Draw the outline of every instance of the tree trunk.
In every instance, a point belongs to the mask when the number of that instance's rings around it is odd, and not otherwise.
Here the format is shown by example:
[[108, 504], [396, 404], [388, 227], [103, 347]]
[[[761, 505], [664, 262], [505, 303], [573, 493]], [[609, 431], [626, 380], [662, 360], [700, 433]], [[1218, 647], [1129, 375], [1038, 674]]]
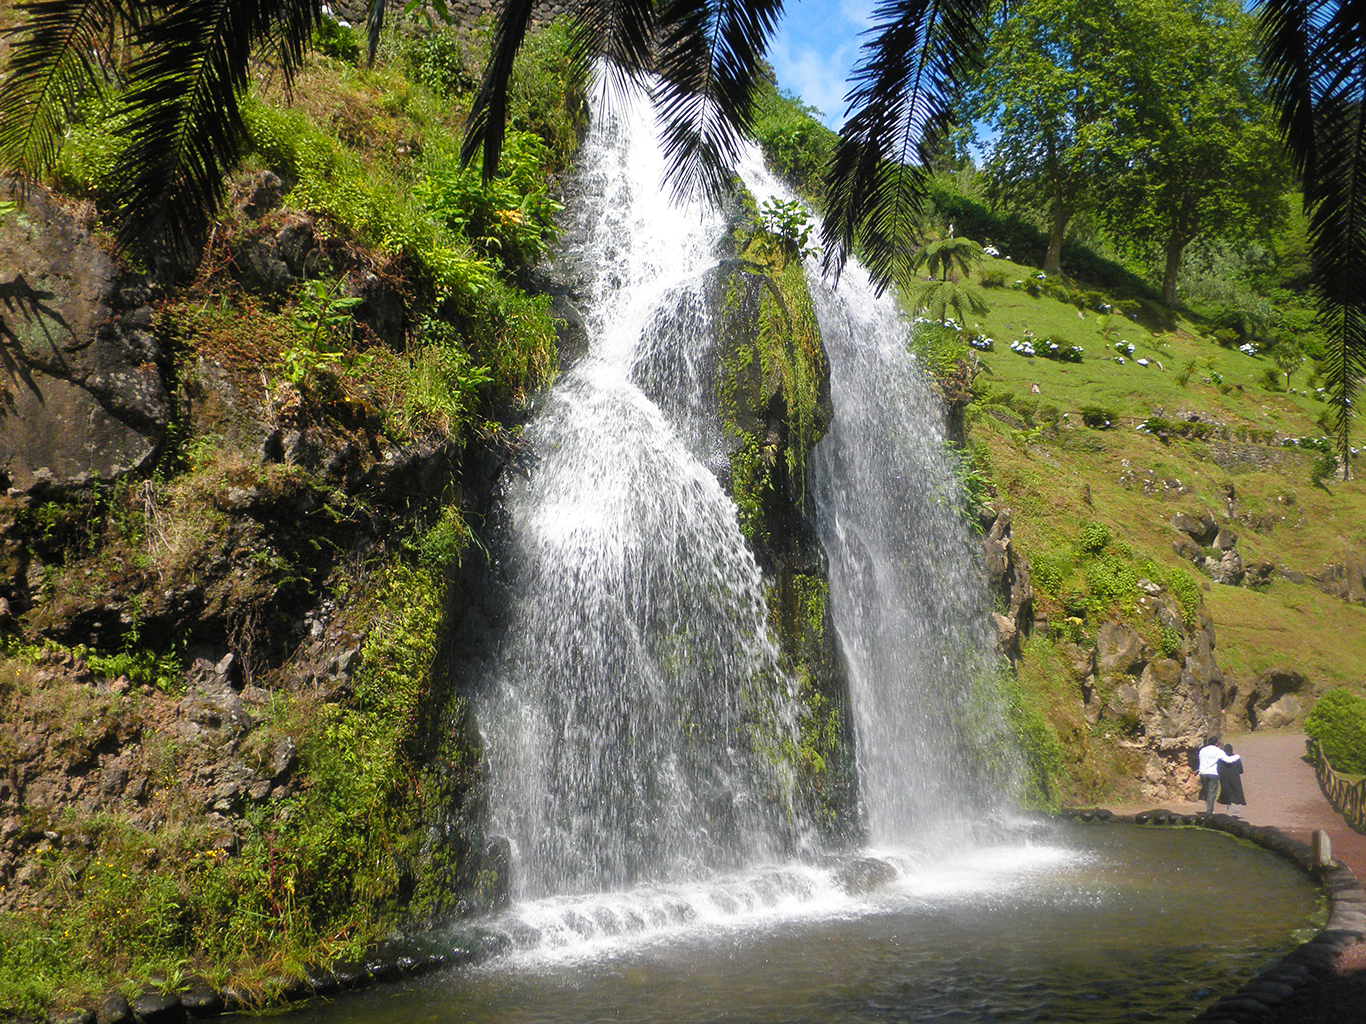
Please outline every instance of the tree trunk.
[[1053, 204], [1049, 242], [1042, 270], [1048, 275], [1056, 275], [1061, 273], [1060, 253], [1066, 227], [1070, 219], [1071, 210], [1066, 207], [1060, 199], [1055, 198]]
[[1185, 244], [1179, 232], [1173, 230], [1166, 245], [1166, 257], [1162, 288], [1162, 302], [1170, 307], [1176, 304], [1176, 281], [1182, 254]]
[[1044, 274], [1057, 275], [1061, 273], [1061, 247], [1066, 227], [1072, 211], [1070, 200], [1071, 191], [1065, 187], [1064, 178], [1059, 167], [1054, 138], [1050, 133], [1046, 141], [1047, 149], [1047, 170], [1051, 180], [1052, 202], [1052, 213], [1049, 242], [1043, 266]]

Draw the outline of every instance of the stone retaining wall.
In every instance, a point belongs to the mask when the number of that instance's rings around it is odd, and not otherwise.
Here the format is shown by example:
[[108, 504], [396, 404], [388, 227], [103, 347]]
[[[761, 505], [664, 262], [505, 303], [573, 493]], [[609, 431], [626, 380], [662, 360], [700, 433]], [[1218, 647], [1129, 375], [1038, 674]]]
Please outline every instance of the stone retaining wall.
[[1220, 831], [1254, 843], [1294, 863], [1316, 880], [1329, 902], [1329, 916], [1321, 932], [1267, 968], [1232, 993], [1224, 996], [1193, 1019], [1194, 1024], [1238, 1024], [1272, 1017], [1277, 1007], [1296, 994], [1308, 992], [1333, 976], [1337, 957], [1366, 939], [1366, 891], [1350, 868], [1336, 861], [1327, 867], [1318, 867], [1312, 847], [1271, 826], [1255, 826], [1244, 820], [1226, 815], [1183, 814], [1157, 809], [1130, 816], [1118, 816], [1105, 809], [1063, 811], [1061, 817], [1077, 821], [1133, 823], [1142, 826], [1195, 826]]

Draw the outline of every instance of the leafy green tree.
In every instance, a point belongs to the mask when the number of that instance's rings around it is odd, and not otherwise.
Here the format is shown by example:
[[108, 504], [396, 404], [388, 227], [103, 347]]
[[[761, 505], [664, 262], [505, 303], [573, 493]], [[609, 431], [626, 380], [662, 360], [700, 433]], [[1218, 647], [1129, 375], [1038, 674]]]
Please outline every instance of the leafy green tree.
[[1110, 109], [1114, 131], [1109, 172], [1104, 176], [1102, 212], [1116, 239], [1127, 240], [1139, 251], [1155, 248], [1162, 271], [1162, 300], [1173, 305], [1182, 256], [1191, 242], [1202, 236], [1258, 238], [1265, 240], [1284, 219], [1285, 163], [1272, 126], [1253, 52], [1253, 23], [1237, 5], [1223, 0], [1119, 0], [1114, 7], [1115, 44], [1124, 57], [1113, 64], [1125, 100]]
[[1061, 269], [1061, 247], [1072, 216], [1089, 205], [1105, 154], [1113, 145], [1113, 123], [1106, 111], [1125, 101], [1113, 64], [1126, 54], [1114, 48], [1112, 3], [1095, 0], [1023, 0], [993, 27], [982, 70], [973, 83], [968, 105], [969, 114], [983, 123], [992, 137], [987, 165], [995, 196], [1014, 206], [1027, 197], [1040, 197], [1048, 208], [1049, 241], [1043, 266], [1044, 273], [1057, 274]]

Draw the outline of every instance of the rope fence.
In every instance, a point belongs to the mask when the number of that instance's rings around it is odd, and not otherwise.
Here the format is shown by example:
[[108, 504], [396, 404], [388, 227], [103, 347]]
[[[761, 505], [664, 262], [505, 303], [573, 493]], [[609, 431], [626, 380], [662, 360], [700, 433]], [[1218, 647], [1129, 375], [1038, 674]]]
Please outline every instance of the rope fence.
[[1322, 791], [1332, 807], [1340, 814], [1351, 828], [1358, 832], [1366, 833], [1366, 779], [1350, 781], [1335, 770], [1322, 750], [1321, 744], [1311, 739], [1308, 744], [1315, 768], [1315, 773]]

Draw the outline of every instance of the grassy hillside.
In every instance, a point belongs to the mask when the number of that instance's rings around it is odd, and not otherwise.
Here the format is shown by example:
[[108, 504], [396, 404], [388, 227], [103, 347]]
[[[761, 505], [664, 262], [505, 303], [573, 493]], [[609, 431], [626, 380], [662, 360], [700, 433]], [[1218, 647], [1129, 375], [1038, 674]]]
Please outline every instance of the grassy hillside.
[[[1285, 666], [1307, 674], [1313, 689], [1366, 682], [1366, 608], [1323, 593], [1308, 577], [1344, 560], [1347, 549], [1366, 550], [1366, 482], [1325, 477], [1321, 452], [1286, 446], [1285, 440], [1321, 436], [1324, 404], [1312, 386], [1307, 362], [1286, 380], [1269, 357], [1216, 343], [1207, 325], [1148, 303], [1038, 279], [1038, 270], [989, 257], [974, 277], [1004, 283], [981, 291], [990, 308], [956, 338], [921, 328], [921, 357], [942, 363], [955, 343], [976, 334], [976, 346], [958, 351], [976, 362], [977, 372], [964, 416], [971, 470], [992, 482], [995, 504], [1012, 508], [1015, 544], [1035, 565], [1037, 629], [1020, 674], [1066, 742], [1094, 748], [1071, 771], [1072, 794], [1098, 796], [1124, 788], [1130, 767], [1103, 728], [1082, 721], [1080, 697], [1054, 678], [1051, 642], [1069, 631], [1090, 634], [1101, 620], [1125, 613], [1124, 601], [1076, 603], [1090, 591], [1080, 550], [1081, 530], [1098, 523], [1137, 564], [1149, 559], [1165, 571], [1186, 571], [1199, 583], [1218, 638], [1216, 654], [1227, 684], [1243, 691], [1261, 672]], [[1207, 514], [1238, 535], [1237, 548], [1246, 566], [1269, 563], [1269, 579], [1255, 586], [1221, 586], [1172, 548], [1182, 535], [1171, 523], [1178, 512]], [[1059, 347], [1080, 346], [1078, 362], [1042, 356], [1048, 338]]]

